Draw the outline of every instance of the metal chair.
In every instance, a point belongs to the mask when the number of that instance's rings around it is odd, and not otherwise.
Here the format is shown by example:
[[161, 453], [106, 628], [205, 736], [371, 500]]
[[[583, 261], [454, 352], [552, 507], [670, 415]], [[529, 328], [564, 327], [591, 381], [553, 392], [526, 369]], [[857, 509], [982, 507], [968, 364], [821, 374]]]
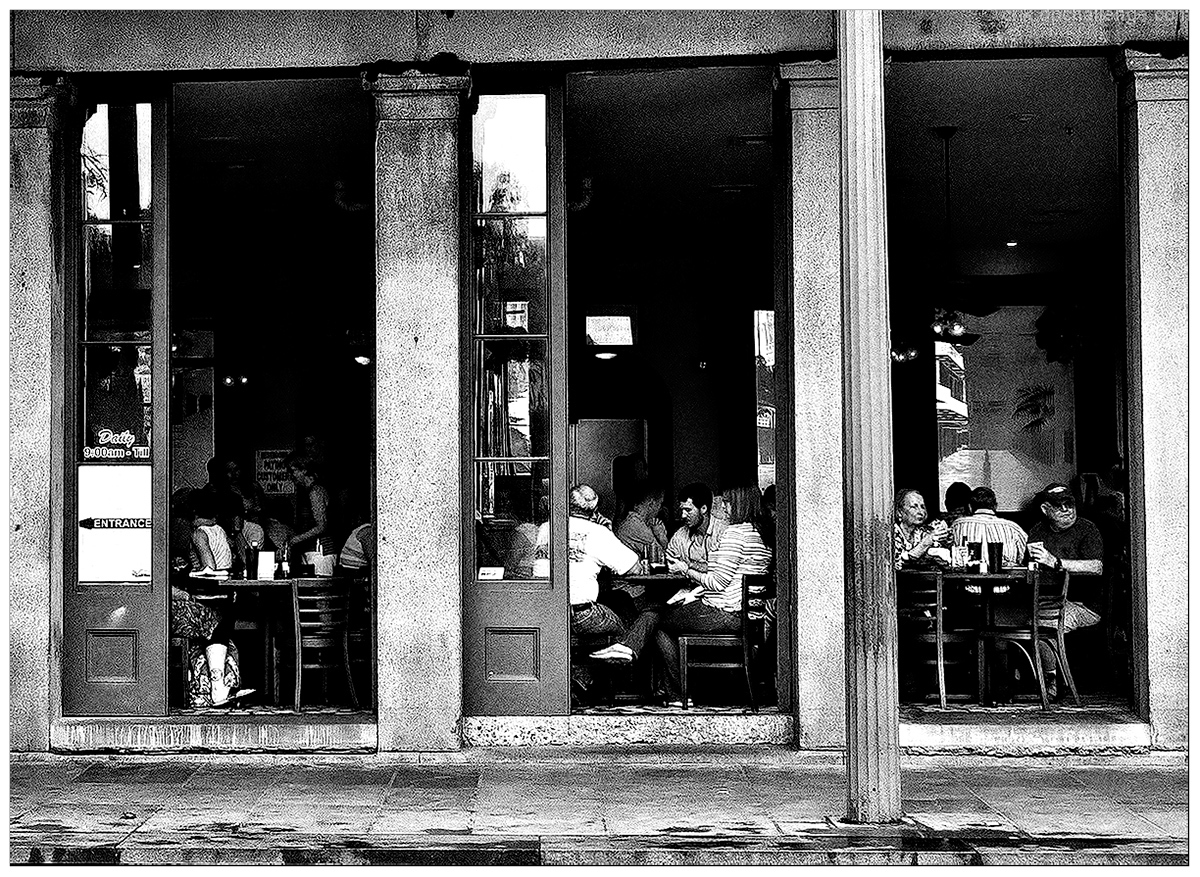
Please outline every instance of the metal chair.
[[[686, 633], [678, 637], [680, 672], [680, 689], [682, 708], [688, 708], [688, 681], [689, 669], [742, 669], [745, 675], [751, 708], [757, 714], [758, 708], [752, 673], [753, 652], [756, 645], [754, 635], [757, 630], [761, 641], [762, 622], [766, 615], [767, 602], [775, 595], [774, 578], [769, 575], [744, 575], [742, 581], [742, 597], [740, 614], [741, 630], [739, 634], [710, 634]], [[739, 648], [742, 660], [716, 661], [697, 661], [689, 653], [689, 648], [697, 647]]]
[[332, 585], [327, 581], [297, 579], [293, 582], [295, 643], [295, 684], [294, 701], [297, 712], [302, 711], [301, 691], [303, 669], [326, 671], [340, 666], [344, 671], [352, 704], [355, 709], [360, 708], [350, 667], [348, 630], [350, 594], [345, 585]]
[[[1054, 650], [1065, 681], [1076, 706], [1082, 705], [1067, 659], [1065, 638], [1070, 574], [1065, 570], [1056, 574], [1040, 568], [1028, 576], [1032, 586], [1029, 622], [1015, 626], [993, 625], [980, 631], [979, 638], [1014, 644], [1025, 658], [1038, 685], [1041, 702], [1044, 709], [1050, 709], [1049, 700], [1039, 653], [1039, 642], [1045, 639]], [[1047, 593], [1042, 587], [1043, 576], [1061, 575], [1061, 586], [1056, 593]]]
[[[948, 697], [945, 679], [946, 645], [968, 646], [976, 641], [975, 630], [947, 629], [945, 623], [945, 591], [943, 574], [940, 569], [927, 572], [901, 571], [897, 575], [898, 618], [901, 644], [914, 643], [934, 645], [933, 657], [921, 661], [935, 669], [939, 707], [946, 709]], [[964, 663], [959, 660], [948, 663]]]

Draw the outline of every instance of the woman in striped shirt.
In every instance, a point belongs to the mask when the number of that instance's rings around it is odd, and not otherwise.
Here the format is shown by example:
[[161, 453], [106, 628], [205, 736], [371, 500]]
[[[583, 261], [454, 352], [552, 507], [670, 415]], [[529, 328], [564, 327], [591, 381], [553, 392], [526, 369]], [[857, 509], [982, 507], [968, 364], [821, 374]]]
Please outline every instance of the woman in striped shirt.
[[728, 523], [709, 561], [707, 572], [697, 572], [678, 560], [669, 562], [671, 571], [685, 576], [695, 585], [691, 590], [682, 590], [671, 599], [676, 602], [662, 617], [657, 635], [667, 672], [669, 702], [680, 701], [679, 666], [677, 636], [689, 633], [738, 633], [741, 629], [742, 580], [745, 575], [764, 574], [769, 571], [772, 555], [756, 527], [760, 515], [761, 495], [756, 487], [738, 487], [724, 493], [728, 511]]

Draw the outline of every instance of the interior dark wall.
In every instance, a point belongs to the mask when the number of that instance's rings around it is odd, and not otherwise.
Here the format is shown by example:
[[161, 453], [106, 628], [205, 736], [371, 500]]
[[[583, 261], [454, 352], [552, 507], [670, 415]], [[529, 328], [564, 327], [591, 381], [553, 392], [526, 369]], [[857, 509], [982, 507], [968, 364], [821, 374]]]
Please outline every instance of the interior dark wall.
[[[771, 95], [769, 71], [746, 68], [655, 71], [570, 78], [564, 152], [569, 200], [585, 178], [592, 180], [586, 206], [568, 212], [569, 417], [643, 417], [648, 421], [650, 474], [673, 490], [697, 480], [719, 489], [757, 482], [757, 450], [753, 310], [773, 308], [772, 213], [770, 165]], [[597, 360], [584, 343], [584, 316], [615, 305], [636, 307], [637, 344], [610, 361]]]
[[[214, 403], [216, 451], [252, 466], [255, 450], [295, 448], [305, 436], [315, 435], [326, 441], [330, 465], [361, 502], [368, 496], [372, 419], [372, 367], [354, 363], [347, 331], [373, 348], [374, 305], [372, 200], [372, 108], [357, 79], [183, 84], [175, 87], [171, 141], [171, 311], [173, 331], [200, 327], [214, 331], [216, 389]], [[222, 386], [224, 375], [248, 377], [248, 383]]]

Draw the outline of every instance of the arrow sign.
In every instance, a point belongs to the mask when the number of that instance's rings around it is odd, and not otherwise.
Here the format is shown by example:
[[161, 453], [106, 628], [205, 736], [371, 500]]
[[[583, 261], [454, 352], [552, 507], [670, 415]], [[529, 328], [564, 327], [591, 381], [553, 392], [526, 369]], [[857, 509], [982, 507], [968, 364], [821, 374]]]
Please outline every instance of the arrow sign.
[[109, 517], [102, 517], [92, 518], [81, 519], [79, 523], [83, 529], [151, 529], [151, 519], [134, 517], [123, 518]]

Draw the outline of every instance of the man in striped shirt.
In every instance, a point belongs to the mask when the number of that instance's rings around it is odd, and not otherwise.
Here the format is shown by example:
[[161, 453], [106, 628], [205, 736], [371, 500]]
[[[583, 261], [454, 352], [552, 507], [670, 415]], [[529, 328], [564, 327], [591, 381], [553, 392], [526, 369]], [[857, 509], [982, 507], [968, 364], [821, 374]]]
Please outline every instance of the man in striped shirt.
[[971, 495], [972, 514], [957, 518], [952, 525], [951, 531], [955, 546], [976, 542], [983, 543], [985, 553], [987, 543], [999, 542], [1003, 544], [1003, 564], [1010, 566], [1019, 566], [1025, 563], [1027, 536], [1024, 530], [1015, 522], [996, 516], [997, 500], [994, 491], [987, 486], [974, 488]]

